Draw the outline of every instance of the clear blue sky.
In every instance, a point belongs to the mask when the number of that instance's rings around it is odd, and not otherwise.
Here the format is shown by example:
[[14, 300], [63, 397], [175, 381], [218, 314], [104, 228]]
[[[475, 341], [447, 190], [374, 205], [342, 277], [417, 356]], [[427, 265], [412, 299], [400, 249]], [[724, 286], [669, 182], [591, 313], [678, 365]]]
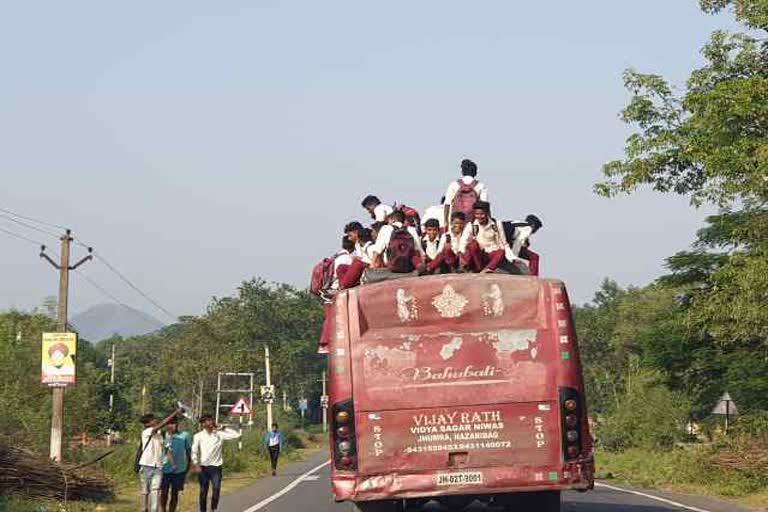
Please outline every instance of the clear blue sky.
[[[707, 211], [690, 209], [685, 199], [646, 193], [610, 200], [591, 194], [602, 163], [620, 155], [627, 132], [616, 116], [626, 101], [620, 75], [626, 67], [661, 73], [679, 83], [701, 60], [698, 51], [714, 28], [730, 25], [730, 18], [704, 16], [694, 0], [593, 0], [584, 2], [436, 1], [404, 2], [52, 2], [6, 2], [0, 9], [0, 176], [0, 206], [74, 228], [75, 234], [102, 252], [140, 287], [176, 314], [200, 314], [211, 297], [231, 294], [242, 280], [253, 276], [305, 286], [313, 262], [335, 250], [345, 221], [365, 218], [358, 202], [367, 193], [421, 207], [437, 202], [465, 156], [476, 160], [499, 218], [518, 218], [534, 211], [546, 225], [536, 240], [546, 275], [564, 278], [578, 303], [589, 299], [602, 278], [609, 275], [623, 284], [646, 284], [661, 272], [664, 258], [688, 246]], [[56, 275], [38, 259], [35, 247], [0, 234], [0, 308], [29, 308], [56, 290]], [[93, 263], [86, 272], [120, 299], [164, 319], [101, 266]], [[73, 313], [104, 300], [94, 289], [75, 278], [72, 299]], [[42, 237], [0, 218], [0, 227]]]

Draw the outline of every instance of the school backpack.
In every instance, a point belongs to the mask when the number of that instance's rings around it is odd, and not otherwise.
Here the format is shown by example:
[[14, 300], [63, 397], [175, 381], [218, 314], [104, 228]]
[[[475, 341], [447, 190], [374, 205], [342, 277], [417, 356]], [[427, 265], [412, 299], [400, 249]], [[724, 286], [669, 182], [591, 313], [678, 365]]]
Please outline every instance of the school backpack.
[[414, 271], [413, 263], [413, 259], [416, 254], [416, 250], [414, 238], [405, 226], [401, 228], [395, 228], [391, 235], [387, 251], [387, 266], [391, 272], [398, 273], [405, 273]]
[[459, 188], [451, 204], [451, 212], [463, 212], [466, 218], [466, 222], [472, 222], [474, 219], [474, 206], [479, 198], [477, 191], [475, 189], [478, 184], [477, 179], [468, 184], [462, 180], [458, 180]]
[[530, 225], [526, 222], [518, 221], [503, 221], [502, 224], [504, 231], [506, 239], [511, 246], [515, 239], [515, 234], [518, 227], [525, 227]]
[[314, 266], [311, 276], [309, 291], [312, 294], [325, 299], [327, 293], [330, 289], [334, 279], [334, 258], [325, 258]]
[[419, 212], [417, 209], [407, 206], [407, 205], [395, 203], [393, 209], [396, 211], [400, 211], [404, 213], [405, 219], [404, 227], [412, 227], [416, 229], [417, 233], [421, 234], [421, 220]]

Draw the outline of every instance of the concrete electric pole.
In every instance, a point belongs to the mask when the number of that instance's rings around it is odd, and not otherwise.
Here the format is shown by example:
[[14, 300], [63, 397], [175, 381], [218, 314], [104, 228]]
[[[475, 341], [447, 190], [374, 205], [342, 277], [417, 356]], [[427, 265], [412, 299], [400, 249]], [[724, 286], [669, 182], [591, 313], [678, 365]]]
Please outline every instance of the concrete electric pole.
[[107, 445], [111, 446], [113, 432], [112, 429], [114, 402], [114, 390], [116, 366], [116, 343], [113, 342], [111, 347], [110, 370], [110, 382], [111, 386], [110, 389], [109, 402], [110, 424], [107, 437]]
[[[265, 359], [265, 367], [266, 385], [268, 389], [271, 389], [271, 382], [270, 363], [269, 348], [265, 345], [264, 349]], [[266, 418], [267, 428], [267, 432], [271, 431], [273, 421], [272, 400], [269, 400], [266, 405], [267, 414]]]
[[[64, 333], [68, 332], [68, 300], [69, 272], [75, 269], [92, 258], [92, 250], [88, 247], [89, 255], [83, 258], [74, 265], [70, 267], [70, 247], [73, 239], [70, 230], [66, 230], [65, 234], [61, 237], [61, 251], [60, 264], [53, 261], [45, 252], [45, 246], [41, 247], [41, 257], [47, 260], [55, 268], [59, 270], [59, 289], [57, 315], [57, 331]], [[61, 463], [62, 455], [63, 422], [64, 404], [64, 387], [58, 386], [52, 388], [52, 414], [50, 444], [50, 459]]]

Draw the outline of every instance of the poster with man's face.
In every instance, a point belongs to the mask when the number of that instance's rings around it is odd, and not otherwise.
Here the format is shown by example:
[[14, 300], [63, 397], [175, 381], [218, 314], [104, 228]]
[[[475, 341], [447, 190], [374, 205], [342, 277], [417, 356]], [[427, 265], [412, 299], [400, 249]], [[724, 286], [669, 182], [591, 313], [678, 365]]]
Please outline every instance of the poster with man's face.
[[76, 376], [75, 367], [75, 361], [77, 342], [77, 335], [74, 333], [43, 333], [42, 352], [42, 374], [41, 379], [42, 383], [51, 386], [65, 386], [74, 384]]

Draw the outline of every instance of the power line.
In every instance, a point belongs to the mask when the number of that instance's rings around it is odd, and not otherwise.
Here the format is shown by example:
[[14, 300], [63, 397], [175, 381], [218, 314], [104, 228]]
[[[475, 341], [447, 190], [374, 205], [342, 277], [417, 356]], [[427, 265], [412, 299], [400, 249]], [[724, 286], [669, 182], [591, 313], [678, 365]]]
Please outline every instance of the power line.
[[82, 271], [76, 271], [77, 275], [80, 277], [105, 296], [114, 302], [124, 307], [131, 308], [117, 298], [111, 293]]
[[[66, 227], [24, 215], [18, 213], [8, 209], [0, 207], [0, 216], [25, 227], [58, 239], [61, 237], [58, 234], [18, 220], [19, 218], [45, 226], [61, 229], [67, 229]], [[96, 251], [92, 251], [94, 256], [127, 285], [151, 304], [170, 318], [177, 320], [178, 317], [165, 308], [134, 284], [113, 265]], [[80, 275], [90, 284], [119, 304], [126, 306], [122, 302], [117, 299], [110, 293], [87, 276], [81, 273]], [[12, 236], [40, 245], [44, 244], [16, 233], [10, 232], [4, 229], [0, 228], [0, 230]], [[74, 239], [76, 244], [91, 251], [91, 247], [76, 237]]]
[[0, 231], [8, 235], [16, 238], [33, 244], [39, 247], [45, 245], [44, 243], [27, 237], [23, 235], [10, 231], [0, 227]]
[[44, 234], [52, 237], [58, 240], [61, 236], [55, 233], [24, 222], [14, 218], [14, 217], [0, 213], [0, 217], [4, 218], [10, 221], [27, 228]]
[[35, 218], [20, 214], [16, 212], [0, 207], [0, 211], [14, 216], [20, 218], [42, 225], [58, 229], [66, 230], [67, 228], [63, 226], [40, 220]]
[[135, 285], [98, 252], [94, 251], [93, 253], [97, 261], [102, 263], [125, 283], [151, 304], [170, 318], [177, 320], [178, 317], [166, 309]]

